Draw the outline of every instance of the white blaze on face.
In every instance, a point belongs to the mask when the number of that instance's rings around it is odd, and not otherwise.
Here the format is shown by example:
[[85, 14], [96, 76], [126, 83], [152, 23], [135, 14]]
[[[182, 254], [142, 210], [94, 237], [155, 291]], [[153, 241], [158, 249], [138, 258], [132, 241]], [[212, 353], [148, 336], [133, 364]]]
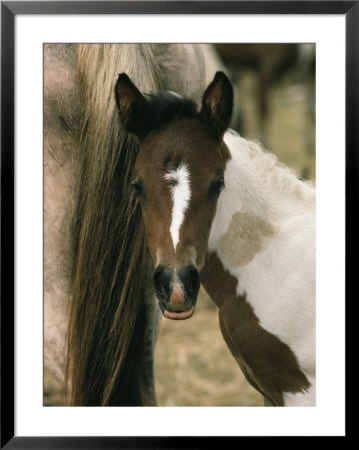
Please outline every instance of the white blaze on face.
[[170, 228], [173, 244], [175, 250], [179, 240], [179, 236], [180, 228], [183, 222], [186, 209], [187, 209], [191, 195], [190, 186], [190, 180], [188, 167], [182, 162], [177, 168], [172, 170], [164, 176], [166, 180], [170, 181], [170, 186], [173, 203], [172, 214], [172, 219]]

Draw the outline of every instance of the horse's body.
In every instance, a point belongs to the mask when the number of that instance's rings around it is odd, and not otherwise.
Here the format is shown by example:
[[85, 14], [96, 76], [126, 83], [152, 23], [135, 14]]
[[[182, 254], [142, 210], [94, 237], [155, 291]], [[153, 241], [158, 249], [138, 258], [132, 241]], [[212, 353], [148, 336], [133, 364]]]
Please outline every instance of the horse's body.
[[150, 250], [155, 267], [153, 281], [158, 303], [165, 317], [178, 320], [188, 319], [194, 312], [200, 281], [218, 306], [221, 330], [228, 346], [250, 383], [263, 394], [266, 406], [315, 405], [315, 192], [312, 186], [299, 180], [286, 168], [280, 165], [257, 145], [229, 132], [225, 133], [231, 118], [233, 95], [231, 84], [223, 73], [218, 73], [203, 95], [201, 110], [191, 101], [171, 92], [145, 98], [125, 73], [119, 76], [115, 90], [120, 119], [126, 129], [137, 137], [140, 147], [134, 170], [132, 185], [141, 207]]
[[[151, 282], [152, 264], [148, 255], [138, 206], [134, 203], [128, 188], [138, 144], [123, 129], [118, 120], [113, 90], [118, 72], [127, 71], [144, 91], [152, 93], [167, 88], [199, 100], [205, 81], [205, 65], [201, 45], [70, 45], [53, 44], [44, 46], [44, 254], [44, 284], [45, 296], [44, 319], [44, 352], [45, 368], [63, 382], [65, 373], [69, 384], [73, 405], [130, 405], [155, 404], [153, 376], [153, 349], [158, 326], [158, 309], [155, 304]], [[68, 329], [68, 345], [64, 340]]]
[[315, 401], [315, 192], [311, 185], [301, 182], [286, 168], [280, 167], [270, 155], [263, 152], [259, 146], [229, 132], [224, 140], [231, 154], [224, 173], [225, 188], [220, 196], [209, 239], [207, 262], [201, 272], [201, 280], [208, 293], [218, 306], [222, 333], [231, 351], [248, 379], [265, 397], [267, 401], [275, 405], [313, 405]]

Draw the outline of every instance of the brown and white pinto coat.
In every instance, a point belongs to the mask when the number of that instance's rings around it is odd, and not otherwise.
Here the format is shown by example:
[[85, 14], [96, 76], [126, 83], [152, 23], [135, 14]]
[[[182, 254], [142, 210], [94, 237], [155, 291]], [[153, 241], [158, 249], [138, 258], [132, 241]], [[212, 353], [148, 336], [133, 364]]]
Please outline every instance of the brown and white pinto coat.
[[266, 406], [315, 405], [315, 193], [311, 185], [301, 182], [286, 168], [282, 167], [257, 145], [226, 131], [231, 117], [233, 98], [231, 83], [223, 73], [218, 73], [203, 95], [202, 106], [199, 113], [194, 103], [171, 92], [144, 97], [125, 74], [119, 76], [116, 87], [116, 98], [121, 120], [128, 131], [138, 137], [140, 144], [133, 180], [133, 187], [141, 206], [154, 266], [153, 283], [159, 304], [164, 316], [173, 319], [187, 319], [194, 313], [200, 281], [219, 308], [220, 327], [226, 343], [250, 383], [263, 394]]

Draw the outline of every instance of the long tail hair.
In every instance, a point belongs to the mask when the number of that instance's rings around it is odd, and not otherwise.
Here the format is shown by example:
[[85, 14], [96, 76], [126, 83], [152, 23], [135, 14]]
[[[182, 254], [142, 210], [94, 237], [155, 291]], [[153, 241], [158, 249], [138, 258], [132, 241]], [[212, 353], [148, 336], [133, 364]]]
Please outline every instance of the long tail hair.
[[73, 241], [74, 263], [72, 273], [72, 293], [69, 306], [69, 320], [67, 342], [66, 380], [71, 404], [85, 406], [105, 405], [130, 406], [147, 404], [139, 364], [146, 323], [144, 300], [146, 293], [145, 279], [142, 275], [148, 266], [148, 257], [143, 224], [139, 209], [129, 190], [132, 171], [138, 149], [135, 141], [120, 128], [114, 97], [114, 85], [118, 73], [127, 72], [144, 91], [155, 91], [160, 89], [160, 71], [156, 63], [156, 47], [151, 45], [99, 45], [90, 44], [78, 46], [78, 78], [82, 110], [82, 171], [79, 181], [79, 197], [73, 225]]

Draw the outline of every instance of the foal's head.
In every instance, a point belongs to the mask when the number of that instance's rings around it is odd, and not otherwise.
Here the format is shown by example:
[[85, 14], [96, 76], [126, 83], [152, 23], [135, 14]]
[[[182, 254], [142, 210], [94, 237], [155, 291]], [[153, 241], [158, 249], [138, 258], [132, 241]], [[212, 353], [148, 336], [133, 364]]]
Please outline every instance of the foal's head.
[[117, 104], [121, 121], [128, 132], [136, 136], [140, 145], [132, 181], [133, 190], [141, 205], [150, 250], [155, 266], [153, 278], [154, 287], [160, 307], [165, 317], [173, 319], [188, 319], [193, 313], [200, 285], [199, 272], [203, 266], [207, 249], [209, 235], [219, 195], [224, 186], [224, 171], [225, 163], [228, 158], [228, 151], [223, 142], [223, 136], [229, 124], [232, 110], [233, 94], [231, 83], [223, 73], [219, 72], [203, 94], [201, 111], [197, 111], [195, 103], [172, 92], [164, 92], [157, 95], [145, 96], [139, 91], [126, 74], [119, 75], [115, 90]]

